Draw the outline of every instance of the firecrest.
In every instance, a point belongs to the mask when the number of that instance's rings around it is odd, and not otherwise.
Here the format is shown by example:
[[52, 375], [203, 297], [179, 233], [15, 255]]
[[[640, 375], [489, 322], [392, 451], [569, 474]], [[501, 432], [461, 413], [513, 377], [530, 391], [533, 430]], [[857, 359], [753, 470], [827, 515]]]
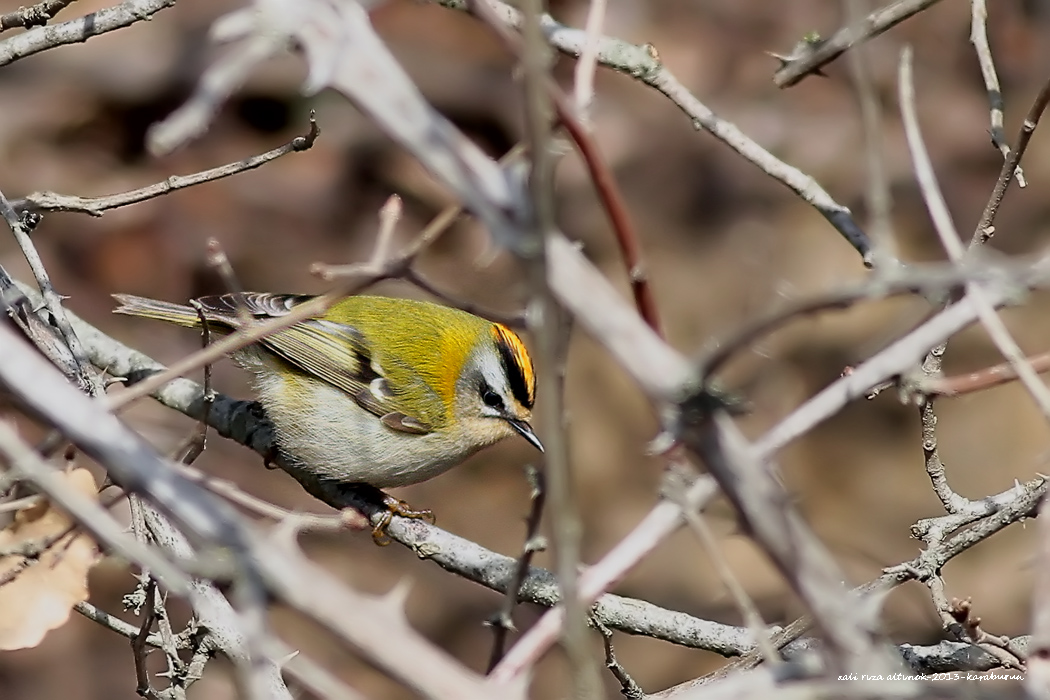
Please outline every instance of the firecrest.
[[[517, 433], [542, 452], [542, 445], [529, 423], [535, 397], [535, 377], [531, 358], [520, 338], [508, 328], [457, 309], [421, 301], [370, 296], [352, 296], [335, 303], [325, 314], [279, 331], [232, 355], [237, 363], [254, 374], [259, 400], [272, 421], [281, 452], [315, 477], [342, 482], [358, 482], [381, 488], [413, 484], [441, 474], [480, 449]], [[196, 302], [212, 330], [229, 333], [241, 327], [245, 310], [257, 320], [280, 316], [312, 297], [292, 294], [242, 293], [199, 298]], [[188, 327], [201, 327], [197, 308], [118, 293], [116, 313], [145, 317]]]

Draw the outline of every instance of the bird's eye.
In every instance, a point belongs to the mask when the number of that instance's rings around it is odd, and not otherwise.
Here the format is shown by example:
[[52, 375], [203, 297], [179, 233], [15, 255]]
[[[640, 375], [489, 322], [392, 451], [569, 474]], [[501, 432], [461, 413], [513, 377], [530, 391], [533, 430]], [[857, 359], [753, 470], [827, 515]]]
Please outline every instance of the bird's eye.
[[502, 397], [494, 391], [491, 387], [484, 383], [481, 388], [481, 397], [484, 404], [492, 408], [501, 409], [505, 406]]

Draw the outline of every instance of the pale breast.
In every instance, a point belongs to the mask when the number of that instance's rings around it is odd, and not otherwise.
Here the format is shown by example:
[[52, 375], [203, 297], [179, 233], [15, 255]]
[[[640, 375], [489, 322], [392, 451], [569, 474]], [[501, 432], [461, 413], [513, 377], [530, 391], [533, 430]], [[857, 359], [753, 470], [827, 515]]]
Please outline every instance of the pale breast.
[[446, 471], [477, 451], [482, 445], [464, 447], [441, 433], [418, 435], [395, 431], [382, 424], [376, 416], [364, 410], [342, 391], [326, 383], [301, 375], [277, 376], [270, 372], [256, 372], [256, 385], [260, 401], [275, 424], [281, 449], [308, 471], [320, 477], [346, 482], [363, 482], [381, 488], [408, 485], [429, 479]]

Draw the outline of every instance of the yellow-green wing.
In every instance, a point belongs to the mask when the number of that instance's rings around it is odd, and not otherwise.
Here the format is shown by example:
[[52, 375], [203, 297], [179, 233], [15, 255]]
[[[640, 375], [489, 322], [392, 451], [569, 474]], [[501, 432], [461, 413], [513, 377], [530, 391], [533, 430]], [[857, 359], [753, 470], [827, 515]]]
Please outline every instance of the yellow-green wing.
[[398, 431], [419, 434], [431, 432], [432, 426], [420, 417], [415, 416], [403, 406], [397, 391], [390, 385], [373, 359], [368, 343], [360, 331], [350, 326], [321, 319], [313, 319], [293, 325], [260, 341], [270, 351], [306, 372], [344, 391], [363, 408], [381, 418], [386, 425]]
[[[302, 371], [346, 392], [361, 407], [377, 416], [391, 429], [414, 434], [426, 434], [435, 428], [419, 411], [410, 411], [405, 405], [405, 395], [430, 392], [426, 387], [414, 386], [410, 375], [402, 376], [405, 387], [389, 382], [373, 353], [363, 333], [351, 326], [322, 319], [311, 319], [272, 334], [259, 341], [260, 345]], [[246, 311], [256, 318], [283, 316], [296, 306], [312, 298], [302, 295], [259, 293], [236, 293], [201, 298], [197, 300], [210, 319], [235, 329], [242, 325], [238, 315]], [[399, 365], [388, 369], [398, 373]]]

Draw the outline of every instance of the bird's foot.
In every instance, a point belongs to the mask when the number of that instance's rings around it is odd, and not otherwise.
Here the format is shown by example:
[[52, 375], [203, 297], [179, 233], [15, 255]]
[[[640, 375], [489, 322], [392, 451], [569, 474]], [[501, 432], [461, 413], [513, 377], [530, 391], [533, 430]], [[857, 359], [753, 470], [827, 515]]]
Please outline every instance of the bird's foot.
[[374, 525], [372, 533], [373, 539], [377, 545], [384, 546], [390, 543], [391, 539], [386, 530], [395, 515], [407, 518], [425, 520], [431, 524], [435, 524], [435, 518], [433, 512], [429, 510], [413, 510], [406, 502], [388, 495], [384, 494], [382, 502], [386, 509], [378, 522]]

